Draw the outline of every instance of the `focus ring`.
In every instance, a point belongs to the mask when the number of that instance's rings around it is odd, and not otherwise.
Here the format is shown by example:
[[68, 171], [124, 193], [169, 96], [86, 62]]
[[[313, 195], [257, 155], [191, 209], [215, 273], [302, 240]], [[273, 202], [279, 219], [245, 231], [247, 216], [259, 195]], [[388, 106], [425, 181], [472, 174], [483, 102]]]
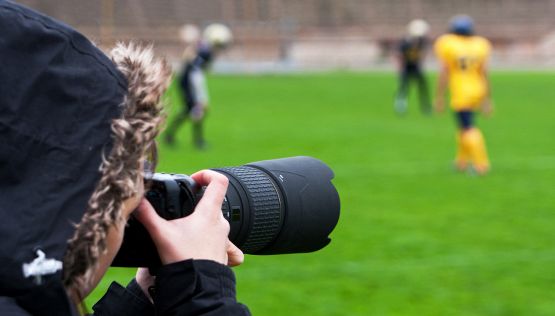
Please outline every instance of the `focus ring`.
[[221, 170], [234, 176], [241, 183], [247, 194], [251, 208], [251, 212], [250, 216], [252, 225], [248, 235], [244, 243], [240, 248], [246, 253], [253, 253], [260, 250], [273, 241], [279, 232], [281, 221], [281, 205], [279, 195], [273, 182], [268, 175], [258, 169], [252, 167], [242, 166], [240, 167], [218, 168]]

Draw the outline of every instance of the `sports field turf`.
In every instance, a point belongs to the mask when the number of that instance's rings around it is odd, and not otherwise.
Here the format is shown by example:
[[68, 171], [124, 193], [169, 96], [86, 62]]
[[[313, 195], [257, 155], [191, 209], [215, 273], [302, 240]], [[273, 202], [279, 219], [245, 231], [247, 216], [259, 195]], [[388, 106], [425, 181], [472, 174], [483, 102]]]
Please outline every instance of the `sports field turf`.
[[[496, 110], [492, 119], [479, 118], [478, 123], [485, 135], [493, 167], [492, 173], [482, 178], [453, 172], [451, 166], [454, 150], [454, 122], [450, 113], [424, 118], [413, 101], [405, 118], [393, 113], [392, 100], [396, 83], [393, 73], [344, 73], [266, 76], [234, 76], [212, 75], [209, 80], [213, 107], [207, 122], [208, 151], [196, 152], [190, 142], [190, 125], [182, 129], [177, 147], [172, 149], [161, 144], [159, 171], [190, 173], [202, 168], [237, 165], [253, 161], [299, 155], [314, 156], [326, 162], [336, 173], [335, 183], [340, 194], [342, 206], [340, 221], [332, 235], [332, 243], [320, 252], [309, 254], [259, 257], [247, 256], [244, 264], [234, 269], [238, 279], [238, 299], [247, 305], [255, 315], [555, 315], [555, 77], [553, 73], [497, 72], [492, 74], [493, 92]], [[114, 268], [87, 302], [90, 307], [113, 278], [125, 284], [134, 272]], [[170, 99], [175, 99], [176, 90], [170, 90]]]

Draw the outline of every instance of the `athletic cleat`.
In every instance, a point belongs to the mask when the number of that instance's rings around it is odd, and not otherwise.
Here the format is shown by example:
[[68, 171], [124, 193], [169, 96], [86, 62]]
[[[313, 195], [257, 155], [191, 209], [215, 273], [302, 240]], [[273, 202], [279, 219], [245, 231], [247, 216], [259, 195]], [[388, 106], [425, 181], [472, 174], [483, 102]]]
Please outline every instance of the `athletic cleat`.
[[209, 146], [205, 140], [195, 140], [194, 143], [195, 148], [201, 151], [203, 151], [207, 150]]
[[408, 108], [408, 103], [406, 98], [396, 98], [394, 105], [395, 110], [397, 114], [402, 115], [406, 113]]
[[174, 146], [175, 144], [175, 139], [173, 135], [167, 134], [166, 134], [164, 138], [166, 144], [171, 145], [169, 146]]
[[474, 169], [477, 175], [483, 176], [487, 174], [488, 173], [490, 169], [489, 166], [474, 166]]
[[465, 172], [469, 169], [469, 165], [467, 162], [463, 161], [455, 161], [453, 165], [453, 169], [458, 172]]
[[427, 105], [421, 108], [422, 114], [427, 115], [425, 116], [430, 116], [432, 113], [432, 109], [431, 105]]

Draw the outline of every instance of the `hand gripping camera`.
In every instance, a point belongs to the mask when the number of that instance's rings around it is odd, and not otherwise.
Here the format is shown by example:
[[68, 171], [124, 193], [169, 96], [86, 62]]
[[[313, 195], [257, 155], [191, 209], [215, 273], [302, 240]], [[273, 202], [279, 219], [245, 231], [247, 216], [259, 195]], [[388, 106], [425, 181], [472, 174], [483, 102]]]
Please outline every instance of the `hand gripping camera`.
[[[229, 239], [245, 253], [262, 255], [313, 252], [325, 247], [330, 241], [329, 235], [337, 224], [339, 218], [340, 202], [338, 193], [331, 181], [334, 176], [333, 171], [321, 161], [310, 157], [301, 156], [250, 163], [242, 166], [212, 169], [229, 178], [229, 185], [222, 206], [222, 214], [230, 224]], [[192, 213], [197, 202], [202, 198], [203, 190], [188, 175], [155, 173], [146, 197], [161, 217], [169, 220], [187, 216]], [[146, 230], [138, 221], [131, 219], [125, 231], [123, 244], [111, 266], [142, 267], [155, 267], [161, 264], [155, 247]]]

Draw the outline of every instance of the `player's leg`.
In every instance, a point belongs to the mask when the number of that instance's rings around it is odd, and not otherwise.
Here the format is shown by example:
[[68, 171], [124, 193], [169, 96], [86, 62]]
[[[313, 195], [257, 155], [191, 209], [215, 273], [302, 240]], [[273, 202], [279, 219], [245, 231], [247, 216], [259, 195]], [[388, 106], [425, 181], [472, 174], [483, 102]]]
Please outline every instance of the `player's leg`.
[[189, 77], [190, 73], [187, 69], [179, 79], [179, 85], [181, 89], [183, 108], [169, 123], [166, 129], [164, 134], [164, 138], [166, 143], [172, 145], [175, 143], [175, 138], [178, 131], [181, 126], [186, 122], [193, 107], [193, 92], [191, 87], [191, 83]]
[[460, 130], [457, 133], [456, 138], [456, 142], [457, 146], [456, 155], [454, 163], [454, 167], [459, 171], [466, 171], [469, 165], [470, 161], [470, 154], [463, 141], [463, 132], [464, 131]]
[[460, 171], [466, 171], [471, 161], [470, 152], [468, 147], [465, 142], [463, 137], [465, 129], [469, 127], [471, 119], [468, 112], [464, 111], [456, 111], [455, 115], [458, 127], [456, 138], [456, 142], [457, 146], [456, 155], [454, 163], [455, 168]]
[[409, 71], [407, 69], [403, 69], [400, 74], [399, 79], [399, 85], [395, 100], [394, 107], [395, 111], [399, 114], [405, 114], [408, 107], [408, 103], [407, 98], [409, 85], [410, 75]]
[[431, 102], [430, 100], [428, 87], [427, 80], [423, 72], [419, 69], [418, 70], [415, 75], [418, 84], [419, 96], [419, 100], [420, 104], [421, 112], [427, 115], [431, 114]]
[[195, 121], [192, 123], [193, 129], [193, 142], [195, 147], [200, 150], [205, 149], [207, 145], [204, 137], [203, 126], [204, 120], [198, 120], [200, 121]]
[[475, 169], [478, 174], [483, 174], [487, 173], [490, 169], [490, 164], [487, 152], [484, 138], [482, 132], [476, 127], [474, 127], [465, 132], [465, 141], [467, 142], [470, 149], [470, 153], [472, 162]]
[[191, 110], [190, 116], [192, 124], [192, 131], [193, 143], [196, 148], [202, 150], [206, 149], [207, 145], [204, 135], [204, 122], [207, 116], [208, 112], [208, 107], [199, 105]]
[[165, 131], [165, 140], [167, 144], [173, 145], [175, 142], [175, 137], [179, 129], [188, 119], [193, 106], [190, 97], [190, 89], [186, 89], [182, 81], [183, 104], [183, 108], [169, 123]]
[[488, 172], [490, 168], [490, 164], [485, 144], [484, 138], [480, 130], [474, 124], [474, 112], [470, 111], [462, 111], [461, 119], [461, 141], [463, 149], [468, 155], [476, 172], [482, 175]]
[[188, 117], [188, 112], [187, 110], [183, 110], [172, 119], [165, 130], [164, 139], [167, 144], [173, 145], [175, 142], [175, 134], [176, 136], [178, 130], [186, 121]]

